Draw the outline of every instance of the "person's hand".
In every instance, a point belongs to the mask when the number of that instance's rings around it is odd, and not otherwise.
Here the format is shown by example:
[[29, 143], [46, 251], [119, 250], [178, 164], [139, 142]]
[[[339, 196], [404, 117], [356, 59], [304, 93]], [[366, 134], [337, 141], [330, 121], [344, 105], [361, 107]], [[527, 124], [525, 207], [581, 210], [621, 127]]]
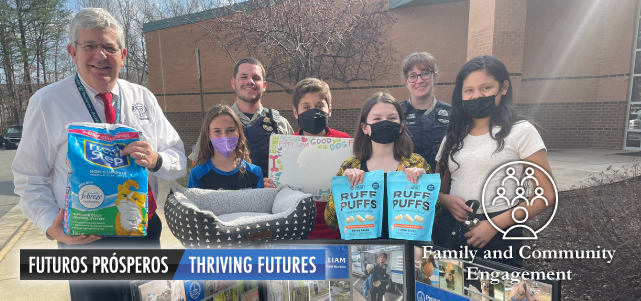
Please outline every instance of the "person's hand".
[[363, 183], [364, 177], [365, 172], [362, 170], [354, 168], [350, 168], [350, 169], [345, 170], [343, 175], [348, 177], [348, 179], [352, 187], [353, 186]]
[[421, 168], [415, 167], [406, 168], [405, 165], [402, 165], [402, 171], [406, 172], [407, 179], [412, 183], [417, 185], [418, 179], [421, 175], [426, 173], [425, 169]]
[[60, 209], [58, 214], [52, 223], [52, 225], [45, 231], [49, 236], [57, 241], [64, 243], [68, 245], [72, 245], [85, 244], [93, 242], [102, 238], [101, 236], [94, 235], [90, 235], [70, 236], [65, 233], [63, 229], [64, 210]]
[[272, 179], [266, 177], [262, 180], [264, 180], [264, 188], [276, 188], [276, 187]]
[[477, 248], [484, 248], [487, 244], [498, 232], [487, 220], [482, 220], [478, 225], [474, 227], [463, 235], [467, 238], [467, 244]]
[[462, 197], [454, 195], [442, 194], [438, 197], [443, 205], [444, 205], [457, 221], [463, 222], [468, 218], [468, 213], [472, 212], [472, 208], [471, 208], [465, 204], [466, 201]]
[[152, 149], [150, 145], [147, 141], [135, 141], [126, 146], [120, 153], [124, 156], [129, 155], [134, 159], [136, 164], [143, 167], [147, 168], [152, 169], [156, 166], [159, 154]]

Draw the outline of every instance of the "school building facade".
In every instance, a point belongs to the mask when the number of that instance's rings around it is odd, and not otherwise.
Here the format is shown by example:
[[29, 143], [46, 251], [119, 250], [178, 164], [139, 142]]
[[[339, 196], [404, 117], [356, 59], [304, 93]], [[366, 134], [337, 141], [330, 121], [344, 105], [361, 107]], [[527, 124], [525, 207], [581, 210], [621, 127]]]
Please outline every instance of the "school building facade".
[[[511, 75], [515, 105], [520, 113], [531, 118], [545, 129], [543, 137], [548, 148], [595, 148], [641, 150], [641, 51], [635, 51], [641, 44], [641, 32], [639, 28], [640, 0], [391, 0], [389, 8], [397, 19], [386, 38], [392, 40], [397, 52], [398, 70], [388, 78], [374, 83], [357, 83], [346, 85], [329, 82], [333, 97], [330, 127], [353, 134], [360, 108], [364, 101], [375, 92], [385, 89], [400, 101], [410, 97], [400, 78], [401, 62], [408, 53], [424, 51], [432, 53], [438, 61], [440, 73], [435, 88], [436, 99], [450, 103], [456, 74], [467, 61], [479, 55], [492, 54], [505, 63]], [[147, 48], [149, 79], [149, 88], [156, 96], [167, 117], [180, 134], [188, 151], [195, 142], [202, 122], [200, 94], [195, 52], [199, 48], [205, 111], [219, 103], [234, 104], [235, 95], [230, 82], [235, 63], [209, 43], [196, 40], [205, 33], [199, 25], [185, 20], [194, 20], [207, 14], [201, 13], [143, 24]], [[297, 131], [298, 125], [292, 113], [292, 96], [269, 84], [263, 98], [263, 105], [280, 111]]]

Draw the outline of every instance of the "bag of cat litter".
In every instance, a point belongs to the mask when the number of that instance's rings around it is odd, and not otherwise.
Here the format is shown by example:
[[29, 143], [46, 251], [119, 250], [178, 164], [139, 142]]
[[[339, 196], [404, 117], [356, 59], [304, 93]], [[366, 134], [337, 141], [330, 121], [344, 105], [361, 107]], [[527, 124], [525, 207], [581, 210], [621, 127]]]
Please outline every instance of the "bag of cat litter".
[[405, 172], [387, 172], [387, 180], [388, 224], [390, 238], [399, 239], [423, 241], [431, 241], [435, 210], [436, 205], [441, 183], [440, 174], [424, 174], [419, 177], [417, 185], [412, 183], [407, 179]]
[[384, 193], [384, 172], [380, 170], [365, 173], [363, 183], [352, 187], [347, 176], [337, 176], [332, 178], [332, 193], [336, 210], [337, 218], [342, 239], [346, 240], [359, 239], [374, 239], [381, 236]]
[[129, 156], [122, 156], [120, 152], [130, 143], [141, 140], [140, 132], [132, 128], [116, 124], [90, 123], [74, 123], [69, 126], [67, 162], [71, 170], [68, 177], [66, 207], [64, 219], [64, 230], [69, 235], [87, 235], [94, 234], [104, 236], [145, 236], [147, 231], [147, 212], [148, 208], [147, 197], [147, 172], [145, 168], [136, 164], [134, 159]]

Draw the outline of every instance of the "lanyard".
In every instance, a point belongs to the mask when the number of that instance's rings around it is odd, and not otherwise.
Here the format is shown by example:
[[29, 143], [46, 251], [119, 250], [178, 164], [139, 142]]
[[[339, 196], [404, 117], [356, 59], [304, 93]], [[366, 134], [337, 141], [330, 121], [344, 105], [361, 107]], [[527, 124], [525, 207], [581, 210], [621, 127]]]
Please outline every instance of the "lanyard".
[[[100, 117], [98, 115], [84, 87], [81, 82], [77, 73], [76, 72], [75, 78], [75, 82], [78, 90], [91, 116], [95, 123], [101, 123]], [[119, 96], [117, 100], [115, 109], [116, 113], [116, 117], [115, 124], [121, 124], [121, 106], [122, 92], [119, 86]]]

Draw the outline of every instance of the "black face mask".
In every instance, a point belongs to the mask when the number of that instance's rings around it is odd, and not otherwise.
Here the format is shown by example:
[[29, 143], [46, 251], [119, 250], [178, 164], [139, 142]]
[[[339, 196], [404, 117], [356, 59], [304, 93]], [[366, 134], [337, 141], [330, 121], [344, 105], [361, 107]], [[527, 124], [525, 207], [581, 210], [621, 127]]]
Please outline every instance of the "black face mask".
[[488, 117], [492, 115], [496, 112], [497, 108], [495, 104], [496, 95], [478, 98], [471, 100], [463, 101], [463, 105], [466, 112], [474, 119], [482, 119]]
[[317, 109], [310, 109], [298, 115], [298, 123], [302, 130], [313, 135], [315, 135], [321, 132], [327, 128], [329, 115], [327, 112]]
[[376, 123], [370, 124], [371, 129], [371, 133], [370, 137], [372, 141], [382, 144], [388, 144], [396, 141], [400, 136], [401, 124], [392, 121], [384, 120]]

